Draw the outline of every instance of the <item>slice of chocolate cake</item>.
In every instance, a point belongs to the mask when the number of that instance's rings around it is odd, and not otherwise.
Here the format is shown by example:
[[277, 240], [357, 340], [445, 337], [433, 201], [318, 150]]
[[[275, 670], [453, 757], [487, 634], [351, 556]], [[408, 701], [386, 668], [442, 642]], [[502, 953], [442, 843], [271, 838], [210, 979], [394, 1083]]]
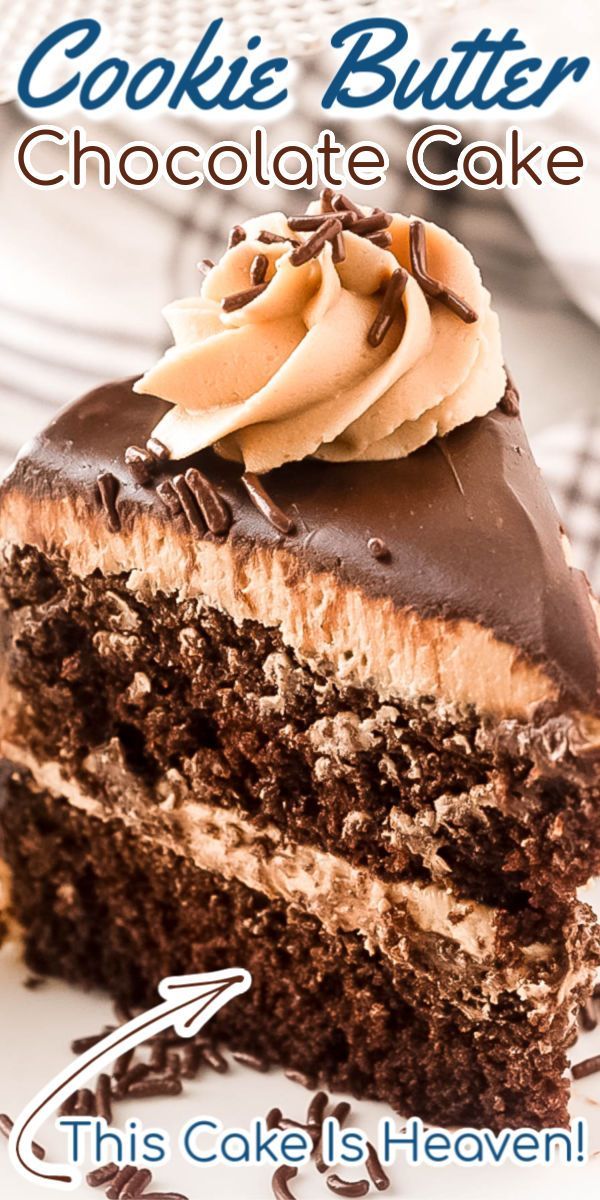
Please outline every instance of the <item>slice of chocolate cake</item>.
[[10, 913], [22, 926], [31, 968], [106, 987], [125, 1003], [152, 1003], [161, 976], [238, 964], [251, 969], [254, 987], [223, 1013], [221, 1033], [232, 1045], [443, 1124], [536, 1125], [567, 1121], [566, 1053], [600, 958], [597, 926], [575, 892], [600, 866], [600, 640], [587, 580], [567, 562], [566, 540], [528, 448], [513, 387], [506, 386], [495, 315], [469, 254], [445, 233], [420, 222], [359, 210], [327, 194], [321, 211], [293, 220], [276, 213], [242, 227], [196, 297], [169, 308], [177, 346], [140, 382], [104, 386], [68, 408], [23, 452], [2, 491], [4, 859], [11, 876]]

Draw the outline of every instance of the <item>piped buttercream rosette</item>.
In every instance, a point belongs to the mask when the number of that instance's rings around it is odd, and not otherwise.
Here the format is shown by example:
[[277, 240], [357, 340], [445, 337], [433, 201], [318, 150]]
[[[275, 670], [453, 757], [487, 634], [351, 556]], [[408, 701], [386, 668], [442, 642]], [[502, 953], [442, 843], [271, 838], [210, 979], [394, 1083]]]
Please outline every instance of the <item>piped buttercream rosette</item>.
[[[177, 461], [213, 444], [220, 454], [243, 462], [247, 471], [261, 473], [311, 455], [332, 461], [389, 459], [405, 456], [429, 440], [493, 409], [504, 393], [505, 382], [498, 321], [471, 255], [455, 238], [432, 223], [422, 222], [428, 273], [474, 310], [467, 322], [424, 286], [411, 254], [411, 218], [396, 214], [389, 218], [387, 248], [344, 227], [336, 243], [330, 238], [306, 261], [296, 265], [298, 245], [312, 236], [291, 228], [285, 215], [277, 211], [245, 222], [238, 238], [206, 275], [200, 294], [171, 303], [165, 311], [175, 344], [136, 384], [134, 390], [159, 397], [173, 404], [153, 433]], [[389, 283], [402, 267], [403, 289], [393, 320], [382, 339], [369, 338]], [[261, 285], [251, 287], [259, 257]]]

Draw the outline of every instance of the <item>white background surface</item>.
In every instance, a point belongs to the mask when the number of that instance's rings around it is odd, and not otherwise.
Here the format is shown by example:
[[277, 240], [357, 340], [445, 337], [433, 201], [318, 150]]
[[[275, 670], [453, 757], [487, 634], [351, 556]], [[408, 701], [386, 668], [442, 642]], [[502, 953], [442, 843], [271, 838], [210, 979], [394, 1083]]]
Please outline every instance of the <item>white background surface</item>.
[[[122, 1128], [127, 1118], [138, 1117], [145, 1125], [165, 1127], [175, 1148], [173, 1161], [157, 1169], [150, 1190], [181, 1191], [192, 1200], [269, 1200], [271, 1167], [195, 1167], [182, 1162], [176, 1149], [178, 1130], [190, 1119], [209, 1114], [229, 1126], [247, 1128], [253, 1117], [265, 1115], [274, 1104], [286, 1115], [303, 1122], [311, 1093], [276, 1070], [264, 1076], [231, 1062], [230, 1073], [221, 1076], [207, 1068], [194, 1082], [186, 1082], [181, 1097], [115, 1103], [114, 1125]], [[33, 1095], [72, 1059], [69, 1048], [72, 1038], [97, 1032], [115, 1018], [108, 998], [99, 993], [85, 993], [51, 979], [34, 991], [23, 986], [29, 974], [14, 946], [5, 948], [0, 955], [0, 1109], [15, 1117]], [[571, 1200], [587, 1200], [597, 1196], [600, 1183], [600, 1074], [573, 1084], [571, 1116], [585, 1118], [589, 1124], [590, 1160], [584, 1166], [556, 1167], [411, 1167], [400, 1161], [389, 1171], [393, 1186], [381, 1195], [392, 1200], [502, 1200]], [[16, 1200], [63, 1194], [34, 1186], [14, 1173], [4, 1145], [0, 1145], [0, 1196]], [[325, 1200], [333, 1194], [311, 1164], [301, 1170], [291, 1186], [297, 1200]], [[350, 1121], [375, 1140], [378, 1120], [391, 1112], [383, 1105], [358, 1100], [353, 1105]], [[66, 1138], [48, 1124], [39, 1135], [51, 1160], [64, 1161]], [[600, 1028], [592, 1033], [582, 1034], [572, 1053], [574, 1063], [600, 1051]], [[76, 1200], [104, 1196], [84, 1185], [72, 1194]], [[347, 1179], [365, 1177], [364, 1168], [339, 1171]], [[597, 909], [600, 901], [600, 884], [592, 894]]]

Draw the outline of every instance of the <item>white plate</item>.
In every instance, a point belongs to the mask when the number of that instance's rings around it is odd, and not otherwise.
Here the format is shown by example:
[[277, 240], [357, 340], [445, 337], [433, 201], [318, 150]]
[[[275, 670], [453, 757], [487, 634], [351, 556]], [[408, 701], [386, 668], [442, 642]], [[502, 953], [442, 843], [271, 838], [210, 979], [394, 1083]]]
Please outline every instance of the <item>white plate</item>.
[[[184, 1162], [177, 1153], [177, 1133], [188, 1120], [203, 1115], [213, 1116], [229, 1127], [247, 1128], [253, 1117], [265, 1115], [274, 1104], [292, 1118], [303, 1121], [310, 1093], [277, 1071], [264, 1076], [232, 1062], [230, 1073], [221, 1076], [207, 1069], [196, 1081], [186, 1083], [183, 1095], [175, 1098], [118, 1103], [115, 1109], [115, 1123], [121, 1126], [134, 1115], [147, 1124], [166, 1128], [175, 1149], [172, 1161], [156, 1170], [151, 1190], [180, 1191], [193, 1200], [269, 1200], [271, 1167], [195, 1167]], [[13, 944], [0, 952], [0, 1110], [15, 1116], [34, 1094], [70, 1061], [69, 1043], [75, 1037], [98, 1031], [114, 1018], [109, 1000], [98, 992], [85, 992], [50, 979], [34, 991], [23, 986], [29, 974]], [[590, 1150], [599, 1154], [583, 1166], [521, 1167], [506, 1164], [499, 1167], [413, 1167], [400, 1162], [389, 1170], [393, 1186], [381, 1195], [392, 1200], [496, 1200], [542, 1200], [563, 1200], [576, 1194], [579, 1200], [596, 1198], [600, 1181], [600, 1074], [573, 1084], [572, 1116], [585, 1118], [589, 1122]], [[0, 1145], [0, 1195], [8, 1200], [33, 1200], [34, 1196], [62, 1194], [41, 1189], [17, 1175], [11, 1167], [4, 1146]], [[330, 1200], [333, 1194], [311, 1165], [302, 1169], [291, 1187], [298, 1200]], [[379, 1118], [390, 1114], [385, 1105], [362, 1101], [353, 1103], [352, 1122], [374, 1140]], [[40, 1135], [51, 1159], [63, 1160], [66, 1139], [49, 1124]], [[592, 1033], [582, 1034], [573, 1051], [573, 1062], [600, 1052], [600, 1028]], [[84, 1185], [71, 1195], [91, 1200], [104, 1194]], [[340, 1172], [347, 1178], [364, 1176], [364, 1169]], [[596, 887], [594, 899], [600, 899], [600, 887]]]

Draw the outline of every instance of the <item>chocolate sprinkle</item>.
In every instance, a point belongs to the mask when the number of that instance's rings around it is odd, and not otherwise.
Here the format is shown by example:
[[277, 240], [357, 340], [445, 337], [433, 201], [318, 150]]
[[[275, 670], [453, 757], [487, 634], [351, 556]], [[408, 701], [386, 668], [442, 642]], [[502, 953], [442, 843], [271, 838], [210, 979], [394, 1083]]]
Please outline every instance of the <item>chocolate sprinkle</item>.
[[386, 250], [392, 243], [392, 235], [387, 231], [383, 231], [371, 235], [367, 235], [366, 239], [378, 247]]
[[109, 1163], [101, 1166], [86, 1175], [86, 1183], [92, 1188], [100, 1187], [114, 1179], [119, 1174], [119, 1167], [113, 1163]]
[[74, 1113], [75, 1105], [77, 1101], [77, 1092], [74, 1092], [63, 1102], [59, 1109], [59, 1116], [70, 1116]]
[[208, 275], [215, 265], [214, 261], [208, 258], [204, 258], [197, 263], [197, 268], [204, 276]]
[[165, 480], [158, 485], [155, 492], [172, 517], [182, 514], [182, 506], [178, 496], [170, 480]]
[[303, 1072], [294, 1069], [290, 1069], [284, 1071], [285, 1077], [294, 1082], [295, 1082], [308, 1089], [312, 1088], [314, 1086], [313, 1079]]
[[132, 1165], [127, 1165], [121, 1168], [112, 1181], [106, 1193], [107, 1200], [119, 1200], [126, 1185], [133, 1177], [137, 1172], [137, 1168]]
[[[13, 1120], [3, 1112], [0, 1116], [0, 1131], [8, 1140], [14, 1125]], [[37, 1142], [32, 1142], [32, 1149], [34, 1156], [40, 1160], [46, 1159], [46, 1150]]]
[[297, 239], [290, 237], [280, 235], [267, 230], [262, 230], [259, 234], [257, 240], [265, 245], [284, 243], [289, 243], [294, 246], [299, 246], [300, 244]]
[[389, 280], [378, 312], [368, 333], [367, 340], [372, 347], [377, 348], [383, 341], [402, 306], [402, 300], [408, 279], [408, 273], [401, 267], [393, 272]]
[[168, 449], [157, 437], [152, 436], [147, 439], [146, 448], [158, 463], [165, 462], [170, 458], [170, 452]]
[[103, 1032], [93, 1035], [81, 1037], [73, 1040], [70, 1045], [71, 1050], [73, 1054], [78, 1056], [90, 1049], [106, 1037], [107, 1034], [113, 1031], [114, 1026], [106, 1026]]
[[126, 1185], [124, 1189], [121, 1193], [120, 1200], [130, 1200], [142, 1196], [147, 1186], [152, 1181], [152, 1172], [146, 1168], [139, 1168]]
[[203, 535], [205, 531], [205, 524], [194, 497], [185, 477], [180, 474], [173, 477], [172, 483], [188, 521], [189, 526], [199, 535]]
[[472, 323], [478, 320], [477, 314], [466, 301], [441, 283], [428, 275], [427, 268], [425, 225], [419, 219], [410, 222], [410, 252], [412, 273], [426, 295], [437, 300], [448, 308], [466, 323]]
[[275, 529], [284, 534], [291, 534], [296, 530], [293, 522], [275, 503], [267, 493], [258, 476], [251, 472], [246, 472], [242, 475], [241, 480], [251, 501], [257, 509], [269, 522]]
[[233, 226], [230, 232], [228, 242], [228, 248], [232, 248], [246, 240], [246, 232], [241, 225], [238, 224]]
[[332, 255], [333, 263], [337, 265], [345, 260], [346, 254], [344, 239], [341, 232], [334, 237], [332, 244]]
[[320, 197], [321, 211], [324, 213], [333, 211], [332, 204], [335, 194], [332, 188], [328, 187], [321, 190]]
[[181, 1193], [167, 1192], [163, 1192], [159, 1193], [146, 1193], [143, 1200], [188, 1200], [188, 1198]]
[[580, 1024], [584, 1031], [590, 1032], [597, 1028], [598, 1020], [595, 1003], [593, 998], [589, 998], [584, 1005], [580, 1008], [579, 1015]]
[[511, 373], [505, 365], [506, 383], [505, 393], [499, 402], [498, 407], [504, 414], [511, 416], [517, 416], [520, 411], [520, 396]]
[[265, 1120], [266, 1127], [268, 1131], [278, 1128], [280, 1122], [282, 1118], [282, 1114], [281, 1109], [277, 1107], [274, 1107], [269, 1110]]
[[171, 1074], [162, 1075], [148, 1075], [143, 1079], [133, 1083], [127, 1090], [127, 1096], [133, 1098], [150, 1098], [162, 1096], [172, 1096], [180, 1094], [182, 1090], [182, 1083], [180, 1078]]
[[103, 1073], [98, 1076], [96, 1083], [95, 1096], [95, 1101], [96, 1113], [98, 1117], [104, 1118], [109, 1126], [112, 1122], [111, 1089], [109, 1076]]
[[111, 532], [120, 532], [121, 524], [117, 508], [116, 503], [120, 485], [118, 479], [110, 472], [106, 471], [100, 473], [97, 478], [97, 484], [102, 506], [106, 515], [108, 527]]
[[298, 1173], [298, 1168], [286, 1165], [281, 1165], [275, 1172], [272, 1178], [272, 1190], [276, 1200], [294, 1200], [293, 1195], [288, 1186], [289, 1181], [295, 1178]]
[[267, 1059], [247, 1052], [234, 1052], [232, 1056], [236, 1062], [260, 1073], [268, 1073], [270, 1064]]
[[[152, 1046], [149, 1060], [149, 1064], [151, 1071], [158, 1072], [162, 1072], [166, 1069], [167, 1055], [167, 1045], [163, 1039], [157, 1039]], [[192, 1050], [198, 1050], [193, 1044], [188, 1048]]]
[[209, 1045], [202, 1046], [202, 1059], [209, 1066], [218, 1073], [223, 1074], [229, 1070], [229, 1065], [225, 1057], [221, 1054], [217, 1048]]
[[189, 468], [185, 474], [185, 480], [197, 502], [205, 522], [210, 532], [217, 535], [226, 533], [231, 526], [232, 520], [230, 509], [208, 478], [196, 468]]
[[367, 236], [376, 234], [387, 229], [392, 222], [392, 215], [380, 209], [376, 208], [369, 216], [360, 217], [354, 221], [351, 231], [360, 236]]
[[318, 1091], [311, 1100], [308, 1107], [307, 1116], [307, 1125], [311, 1126], [316, 1125], [322, 1126], [325, 1111], [328, 1101], [328, 1096], [326, 1092], [322, 1091]]
[[258, 253], [252, 261], [250, 268], [250, 275], [251, 283], [255, 286], [264, 282], [267, 271], [269, 265], [269, 261], [266, 255]]
[[91, 1116], [95, 1115], [95, 1100], [94, 1095], [89, 1088], [83, 1088], [78, 1091], [73, 1111], [74, 1115], [81, 1116]]
[[305, 264], [319, 255], [323, 249], [327, 241], [333, 241], [342, 230], [342, 224], [336, 217], [332, 216], [324, 220], [316, 231], [303, 243], [294, 250], [290, 257], [290, 264], [297, 267]]
[[258, 297], [266, 288], [268, 284], [264, 282], [239, 292], [231, 294], [225, 297], [221, 301], [221, 307], [223, 311], [227, 313], [239, 310]]
[[594, 1074], [600, 1071], [600, 1053], [582, 1061], [572, 1066], [571, 1072], [573, 1079], [577, 1080]]
[[126, 448], [124, 456], [124, 460], [136, 482], [144, 486], [150, 482], [156, 466], [156, 459], [148, 450], [136, 445], [131, 445]]
[[332, 208], [336, 213], [343, 212], [351, 212], [360, 219], [365, 217], [364, 211], [344, 194], [338, 193], [332, 196]]
[[333, 1174], [326, 1179], [328, 1188], [335, 1194], [339, 1196], [348, 1198], [348, 1200], [366, 1196], [370, 1189], [369, 1181], [365, 1179], [356, 1181], [345, 1181], [336, 1174]]
[[390, 1180], [381, 1163], [376, 1150], [372, 1143], [367, 1142], [367, 1148], [368, 1154], [366, 1162], [367, 1170], [371, 1180], [378, 1191], [385, 1191], [390, 1185]]
[[389, 559], [390, 555], [390, 551], [386, 544], [381, 538], [375, 537], [369, 537], [367, 544], [368, 550], [373, 557], [379, 560]]
[[118, 1081], [118, 1086], [117, 1091], [119, 1095], [126, 1095], [132, 1086], [148, 1076], [150, 1072], [150, 1067], [147, 1063], [140, 1061], [131, 1066], [126, 1072]]
[[128, 1070], [134, 1055], [134, 1049], [131, 1048], [118, 1057], [115, 1061], [112, 1072], [113, 1078], [120, 1079], [125, 1075]]
[[184, 1079], [195, 1079], [199, 1070], [202, 1054], [201, 1047], [192, 1043], [182, 1047], [182, 1067], [181, 1073]]

